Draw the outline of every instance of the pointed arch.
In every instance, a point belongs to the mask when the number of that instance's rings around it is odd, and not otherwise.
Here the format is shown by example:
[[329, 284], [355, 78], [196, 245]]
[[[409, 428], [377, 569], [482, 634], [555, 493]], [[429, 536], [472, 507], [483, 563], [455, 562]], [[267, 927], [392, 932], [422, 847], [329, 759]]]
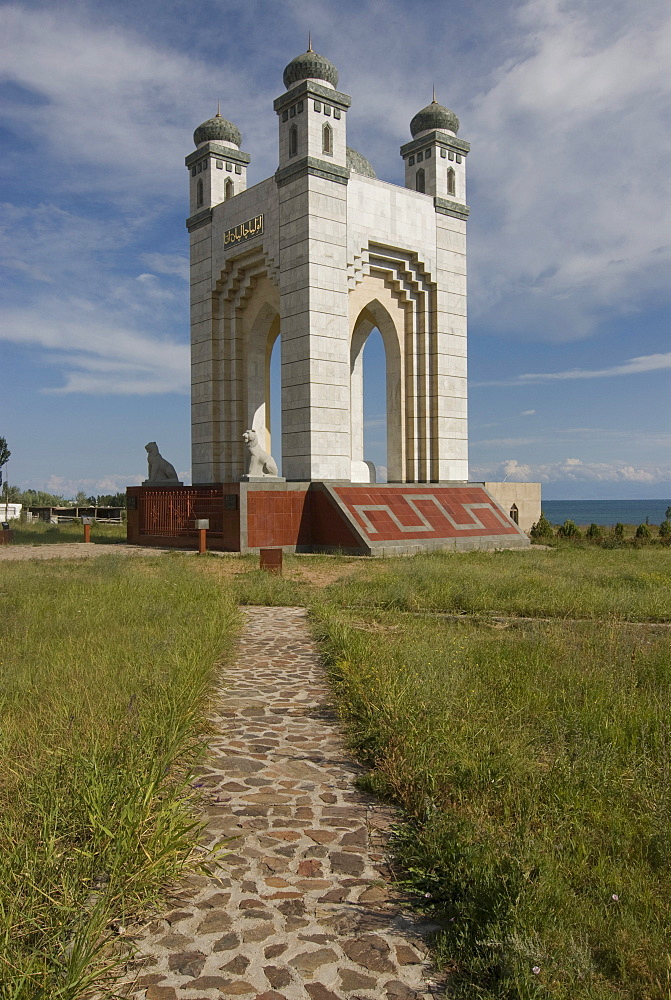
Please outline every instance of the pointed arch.
[[403, 429], [402, 384], [403, 370], [402, 347], [403, 327], [399, 328], [386, 307], [378, 298], [372, 298], [360, 311], [354, 322], [350, 350], [350, 399], [351, 421], [351, 452], [354, 479], [365, 476], [363, 405], [363, 350], [370, 333], [375, 329], [380, 331], [385, 353], [387, 449], [388, 481], [403, 481]]
[[229, 200], [234, 197], [234, 185], [232, 179], [228, 178], [225, 183], [224, 190], [224, 199], [225, 201]]
[[425, 172], [424, 168], [417, 169], [415, 180], [416, 187], [416, 191], [421, 193], [425, 193]]
[[447, 171], [447, 194], [455, 197], [456, 191], [456, 176], [454, 168], [450, 167]]
[[[250, 316], [250, 322], [245, 324], [247, 331], [245, 336], [246, 346], [246, 414], [245, 418], [246, 426], [256, 431], [262, 448], [272, 454], [273, 445], [271, 434], [270, 405], [271, 401], [270, 366], [273, 348], [280, 333], [279, 303], [267, 279], [260, 279], [256, 288], [260, 303]], [[275, 442], [276, 449], [279, 442]]]
[[289, 133], [289, 156], [292, 157], [296, 156], [298, 152], [298, 130], [296, 125], [291, 125]]
[[204, 203], [204, 194], [203, 181], [199, 178], [197, 182], [196, 189], [196, 207], [202, 207]]
[[322, 153], [328, 155], [333, 155], [333, 131], [331, 126], [327, 123], [324, 123], [322, 130]]

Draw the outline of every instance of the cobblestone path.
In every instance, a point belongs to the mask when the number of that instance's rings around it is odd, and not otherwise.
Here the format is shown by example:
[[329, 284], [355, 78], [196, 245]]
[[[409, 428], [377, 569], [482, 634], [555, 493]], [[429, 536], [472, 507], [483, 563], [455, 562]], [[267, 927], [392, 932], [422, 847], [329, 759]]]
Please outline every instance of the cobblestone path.
[[236, 660], [225, 677], [214, 717], [217, 732], [202, 780], [207, 800], [206, 844], [215, 845], [225, 837], [235, 837], [215, 877], [193, 876], [172, 897], [174, 909], [163, 918], [127, 931], [138, 951], [133, 966], [138, 973], [125, 995], [144, 1000], [190, 1000], [234, 996], [258, 1000], [336, 1000], [340, 998], [411, 1000], [433, 995], [439, 988], [431, 976], [421, 935], [432, 928], [414, 919], [386, 883], [384, 845], [393, 813], [353, 787], [358, 768], [344, 749], [341, 736], [328, 705], [330, 693], [301, 608], [247, 608], [247, 622]]

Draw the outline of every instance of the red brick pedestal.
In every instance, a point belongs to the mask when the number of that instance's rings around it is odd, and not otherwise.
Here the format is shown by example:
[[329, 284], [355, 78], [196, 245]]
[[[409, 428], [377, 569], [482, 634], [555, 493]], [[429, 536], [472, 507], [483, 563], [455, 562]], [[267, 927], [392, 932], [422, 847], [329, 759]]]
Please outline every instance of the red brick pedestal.
[[496, 549], [528, 546], [529, 539], [479, 483], [405, 484], [374, 484], [300, 483], [269, 480], [265, 482], [248, 482], [186, 487], [130, 487], [127, 491], [128, 510], [127, 533], [128, 543], [198, 549], [198, 530], [194, 523], [201, 518], [209, 518], [208, 549], [246, 553], [271, 548], [292, 552], [326, 551], [368, 555], [411, 554], [432, 549]]

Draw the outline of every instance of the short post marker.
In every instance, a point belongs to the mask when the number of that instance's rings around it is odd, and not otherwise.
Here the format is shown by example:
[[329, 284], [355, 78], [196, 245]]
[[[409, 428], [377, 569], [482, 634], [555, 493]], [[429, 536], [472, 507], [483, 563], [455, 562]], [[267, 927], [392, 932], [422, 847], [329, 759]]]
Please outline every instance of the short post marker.
[[82, 517], [82, 521], [84, 530], [84, 543], [91, 543], [91, 524], [94, 518], [88, 517]]
[[206, 533], [209, 528], [209, 519], [195, 519], [195, 526], [198, 531], [198, 554], [205, 554], [207, 550], [206, 537]]
[[260, 548], [260, 569], [278, 575], [282, 575], [282, 564], [283, 550], [280, 548]]

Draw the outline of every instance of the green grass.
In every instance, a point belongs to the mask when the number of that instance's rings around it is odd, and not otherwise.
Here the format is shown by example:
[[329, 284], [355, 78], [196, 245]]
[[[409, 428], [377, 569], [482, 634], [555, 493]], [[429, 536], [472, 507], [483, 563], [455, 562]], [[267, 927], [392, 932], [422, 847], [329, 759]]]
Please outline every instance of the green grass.
[[[13, 533], [13, 544], [54, 544], [66, 542], [84, 542], [84, 529], [82, 524], [74, 523], [54, 525], [40, 521], [36, 521], [29, 524], [16, 521], [10, 522]], [[93, 523], [91, 527], [91, 543], [98, 544], [107, 544], [126, 541], [126, 524], [103, 524]]]
[[313, 610], [354, 748], [371, 769], [366, 785], [402, 805], [406, 815], [393, 848], [405, 881], [418, 903], [443, 921], [435, 945], [438, 963], [449, 972], [450, 997], [517, 998], [668, 1000], [671, 985], [668, 929], [671, 924], [671, 743], [669, 736], [671, 673], [668, 636], [655, 629], [523, 623], [499, 631], [473, 623], [399, 619], [393, 613], [358, 617], [324, 605]]
[[227, 650], [238, 623], [235, 604], [216, 582], [192, 570], [190, 560], [166, 557], [132, 560], [109, 555], [88, 562], [4, 563], [0, 617], [2, 628], [0, 771], [0, 996], [5, 1000], [31, 1000], [44, 997], [74, 1000], [98, 973], [97, 958], [113, 921], [120, 924], [178, 874], [192, 851], [195, 835], [189, 779], [204, 750], [205, 706], [217, 661]]
[[427, 554], [409, 558], [371, 562], [353, 577], [340, 581], [328, 589], [329, 598], [343, 607], [379, 608], [407, 611], [483, 613], [521, 616], [607, 619], [612, 617], [640, 621], [671, 621], [671, 548], [653, 548], [606, 550], [599, 548], [575, 548], [567, 545], [551, 550]]

